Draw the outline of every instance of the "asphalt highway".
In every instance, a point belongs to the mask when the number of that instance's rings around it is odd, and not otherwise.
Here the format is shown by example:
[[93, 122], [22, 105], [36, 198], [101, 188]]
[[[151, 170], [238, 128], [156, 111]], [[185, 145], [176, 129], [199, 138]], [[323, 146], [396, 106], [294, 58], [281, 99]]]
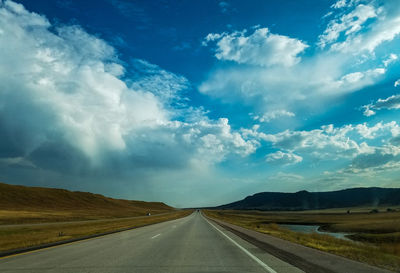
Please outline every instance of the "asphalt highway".
[[243, 240], [234, 234], [218, 225], [207, 220], [198, 211], [184, 218], [87, 240], [17, 255], [0, 259], [0, 272], [5, 273], [59, 273], [107, 273], [148, 272], [154, 273], [161, 272], [165, 273], [172, 272], [215, 272], [250, 272], [291, 273], [304, 272], [299, 269], [278, 259], [253, 245]]

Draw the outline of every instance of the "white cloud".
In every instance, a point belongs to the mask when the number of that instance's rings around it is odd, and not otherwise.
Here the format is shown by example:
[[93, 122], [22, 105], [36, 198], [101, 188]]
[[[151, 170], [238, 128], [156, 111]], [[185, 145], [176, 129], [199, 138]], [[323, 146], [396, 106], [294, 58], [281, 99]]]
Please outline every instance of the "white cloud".
[[152, 93], [165, 103], [169, 103], [181, 100], [181, 95], [182, 91], [190, 87], [190, 84], [186, 78], [182, 76], [171, 73], [162, 69], [158, 66], [150, 63], [144, 60], [136, 59], [138, 60], [133, 60], [129, 68], [129, 79], [127, 82], [130, 88], [134, 90], [144, 90]]
[[[384, 78], [388, 68], [384, 66], [383, 59], [378, 66], [375, 62], [368, 64], [360, 56], [325, 50], [318, 51], [312, 56], [306, 56], [301, 59], [296, 55], [292, 55], [291, 61], [287, 62], [282, 56], [283, 52], [263, 51], [265, 36], [256, 33], [267, 28], [260, 28], [248, 36], [246, 31], [236, 31], [230, 34], [224, 33], [212, 33], [207, 36], [205, 44], [210, 41], [216, 41], [216, 58], [222, 60], [231, 60], [236, 61], [226, 65], [217, 66], [199, 86], [199, 90], [204, 94], [221, 99], [224, 103], [236, 103], [245, 104], [253, 107], [254, 116], [263, 117], [266, 113], [268, 121], [268, 116], [283, 110], [298, 117], [303, 116], [301, 112], [311, 108], [314, 113], [326, 110], [327, 101], [374, 84]], [[283, 61], [288, 65], [269, 65], [275, 59]], [[259, 36], [264, 37], [260, 42], [256, 43], [253, 36]], [[387, 54], [384, 59], [387, 61]]]
[[273, 120], [278, 119], [282, 117], [293, 117], [296, 115], [293, 113], [282, 109], [280, 110], [274, 110], [266, 113], [260, 117], [261, 116], [253, 116], [253, 119], [262, 122], [267, 122], [267, 123]]
[[326, 108], [320, 109], [322, 105], [326, 106], [326, 100], [359, 90], [364, 87], [374, 84], [381, 79], [386, 71], [384, 68], [378, 68], [344, 73], [343, 69], [348, 61], [343, 56], [325, 55], [320, 55], [304, 61], [293, 67], [249, 67], [242, 65], [224, 66], [213, 71], [205, 81], [200, 84], [199, 89], [203, 94], [218, 98], [227, 103], [238, 103], [252, 106], [254, 110], [254, 116], [262, 116], [269, 113], [277, 113], [282, 110], [297, 116], [303, 116], [297, 111], [304, 111], [305, 108], [312, 109], [316, 112], [320, 110], [326, 110]]
[[[321, 36], [320, 34], [319, 44], [322, 48], [331, 43], [337, 41], [341, 33], [347, 36], [356, 33], [360, 31], [364, 23], [369, 19], [377, 17], [377, 11], [373, 6], [360, 4], [352, 11], [342, 16], [338, 19], [334, 19], [329, 23], [327, 28]], [[341, 2], [340, 7], [345, 6]], [[335, 9], [339, 6], [334, 6]]]
[[177, 121], [173, 123], [177, 129], [178, 136], [181, 135], [182, 141], [178, 141], [183, 145], [187, 145], [187, 149], [197, 149], [196, 154], [199, 154], [198, 160], [211, 161], [222, 161], [226, 155], [232, 152], [242, 156], [246, 156], [255, 152], [256, 149], [259, 145], [258, 141], [252, 140], [245, 140], [240, 133], [232, 131], [227, 119], [226, 118], [222, 118], [215, 122], [205, 120], [194, 123], [182, 123]]
[[367, 123], [360, 124], [353, 126], [352, 126], [362, 138], [369, 139], [375, 139], [378, 137], [388, 135], [389, 133], [393, 136], [396, 135], [396, 131], [397, 133], [399, 127], [395, 121], [391, 121], [393, 122], [384, 123], [380, 122], [377, 123], [373, 126], [368, 126]]
[[338, 0], [338, 1], [334, 3], [331, 7], [335, 9], [345, 8], [346, 7], [350, 7], [358, 3], [359, 2], [361, 1], [359, 0]]
[[386, 67], [395, 62], [398, 61], [398, 55], [391, 53], [388, 58], [383, 61], [384, 66]]
[[292, 66], [299, 62], [301, 57], [297, 56], [309, 46], [300, 40], [284, 36], [270, 33], [269, 28], [258, 28], [251, 34], [246, 36], [247, 30], [219, 34], [209, 33], [205, 39], [205, 45], [211, 42], [216, 42], [217, 47], [215, 55], [218, 60], [225, 60], [234, 61], [240, 64], [246, 64], [264, 66], [273, 66], [275, 65]]
[[259, 139], [270, 143], [276, 148], [282, 150], [270, 155], [270, 160], [282, 158], [290, 158], [290, 155], [295, 153], [301, 157], [309, 157], [319, 159], [333, 160], [340, 159], [352, 159], [361, 154], [368, 154], [373, 153], [375, 147], [368, 144], [366, 141], [370, 141], [382, 139], [392, 139], [394, 144], [397, 140], [397, 138], [400, 134], [400, 129], [397, 123], [394, 121], [387, 123], [379, 122], [372, 126], [368, 126], [366, 123], [354, 125], [347, 125], [336, 128], [332, 125], [326, 125], [321, 127], [321, 129], [316, 129], [308, 131], [294, 131], [288, 130], [275, 134], [266, 134], [262, 132], [258, 132], [258, 128], [251, 130], [243, 130], [242, 134], [247, 137], [251, 136], [255, 139]]
[[322, 128], [309, 131], [291, 131], [287, 130], [276, 134], [260, 134], [259, 137], [264, 140], [272, 143], [277, 148], [292, 152], [297, 152], [300, 156], [304, 153], [315, 158], [335, 160], [341, 158], [351, 158], [355, 155], [363, 152], [369, 149], [368, 145], [364, 142], [360, 144], [356, 141], [349, 138], [347, 133], [355, 129], [351, 126], [347, 126], [340, 128], [334, 128], [330, 125]]
[[[348, 5], [346, 11], [339, 19], [335, 18], [329, 24], [323, 35], [321, 35], [319, 44], [323, 47], [330, 44], [331, 50], [355, 54], [374, 53], [375, 49], [383, 43], [391, 41], [397, 37], [400, 32], [400, 12], [397, 0], [378, 1], [371, 1], [366, 5], [362, 4], [352, 5]], [[340, 39], [340, 35], [343, 35], [343, 39]]]
[[376, 68], [374, 69], [370, 69], [366, 71], [360, 72], [353, 72], [345, 75], [338, 81], [339, 85], [347, 86], [356, 85], [362, 82], [364, 85], [366, 81], [370, 84], [374, 82], [380, 76], [386, 73], [386, 69], [382, 68]]
[[396, 109], [400, 109], [400, 95], [393, 95], [385, 99], [378, 99], [375, 103], [367, 104], [369, 105], [364, 105], [363, 108], [365, 109], [364, 114], [366, 116], [376, 115], [375, 114], [377, 110], [387, 109], [391, 110]]
[[400, 107], [400, 95], [393, 95], [385, 99], [378, 99], [374, 106], [375, 109], [399, 109]]
[[[400, 31], [400, 7], [395, 0], [383, 1], [338, 1], [332, 5], [332, 19], [327, 25], [326, 29], [320, 36], [320, 44], [322, 48], [316, 49], [312, 55], [300, 55], [305, 49], [292, 50], [292, 55], [285, 53], [284, 48], [277, 51], [269, 50], [268, 38], [273, 35], [284, 36], [270, 33], [266, 27], [258, 27], [255, 31], [250, 33], [245, 30], [238, 30], [228, 33], [210, 33], [203, 42], [205, 46], [214, 40], [215, 57], [220, 60], [229, 60], [234, 62], [218, 65], [198, 87], [202, 93], [222, 100], [225, 103], [239, 103], [252, 107], [253, 117], [261, 118], [266, 115], [266, 120], [283, 109], [288, 113], [293, 113], [295, 122], [305, 122], [298, 117], [326, 111], [329, 106], [328, 101], [379, 83], [391, 69], [391, 65], [398, 60], [398, 53], [392, 49], [390, 54], [377, 46], [393, 41], [390, 46], [394, 48], [394, 41]], [[364, 109], [365, 115], [374, 115], [376, 111], [370, 107]], [[307, 43], [293, 37], [285, 37], [294, 40], [306, 47]], [[291, 56], [289, 61], [280, 55], [282, 55]]]
[[[179, 93], [190, 85], [184, 77], [166, 71], [143, 60], [135, 60], [129, 72], [119, 61], [115, 49], [102, 40], [88, 33], [79, 26], [52, 26], [45, 17], [27, 11], [22, 5], [7, 1], [0, 4], [0, 137], [1, 163], [38, 166], [68, 172], [72, 171], [83, 172], [93, 168], [112, 171], [117, 166], [127, 171], [140, 168], [178, 168], [201, 161], [206, 165], [219, 162], [231, 154], [245, 156], [254, 152], [258, 146], [258, 141], [244, 139], [240, 133], [231, 129], [227, 119], [210, 120], [198, 109], [175, 110], [171, 105], [184, 99]], [[191, 112], [188, 119], [174, 120], [180, 111]], [[124, 75], [131, 79], [123, 82]], [[182, 102], [181, 108], [187, 106]]]
[[371, 171], [376, 171], [394, 167], [399, 168], [400, 158], [400, 147], [395, 146], [391, 145], [386, 145], [382, 147], [376, 147], [370, 152], [361, 154], [354, 158], [351, 165], [346, 170], [354, 173], [358, 173], [363, 170], [368, 169]]
[[375, 115], [376, 113], [376, 112], [370, 109], [370, 105], [366, 105], [362, 107], [364, 110], [363, 115], [368, 117], [371, 116]]
[[272, 162], [287, 165], [300, 163], [303, 159], [302, 157], [295, 154], [291, 152], [285, 153], [287, 152], [278, 151], [277, 152], [269, 154], [266, 157], [266, 161], [268, 162]]
[[399, 78], [396, 82], [395, 80], [394, 87], [400, 86], [400, 80]]

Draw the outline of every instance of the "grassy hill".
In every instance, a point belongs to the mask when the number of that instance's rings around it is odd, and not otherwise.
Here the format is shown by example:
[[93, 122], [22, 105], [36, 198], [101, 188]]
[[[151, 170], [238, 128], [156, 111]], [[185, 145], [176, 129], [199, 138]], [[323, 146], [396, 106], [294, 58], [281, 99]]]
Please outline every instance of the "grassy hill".
[[109, 198], [99, 194], [95, 194], [87, 192], [74, 192], [62, 189], [58, 189], [38, 187], [32, 187], [12, 185], [0, 183], [0, 223], [5, 224], [25, 222], [61, 221], [109, 218], [125, 217], [146, 215], [149, 212], [153, 214], [168, 212], [175, 209], [161, 202], [150, 202], [126, 200]]

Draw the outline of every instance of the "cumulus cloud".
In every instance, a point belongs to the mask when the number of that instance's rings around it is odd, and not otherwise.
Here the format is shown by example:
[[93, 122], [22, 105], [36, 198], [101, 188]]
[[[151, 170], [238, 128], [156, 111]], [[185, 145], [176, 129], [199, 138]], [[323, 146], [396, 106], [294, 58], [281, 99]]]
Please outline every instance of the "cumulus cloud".
[[[102, 39], [88, 33], [79, 26], [52, 26], [45, 17], [28, 11], [21, 5], [10, 1], [0, 2], [0, 139], [0, 165], [14, 165], [72, 173], [83, 173], [91, 170], [112, 171], [119, 168], [124, 172], [145, 168], [182, 168], [201, 162], [205, 165], [218, 163], [231, 154], [245, 156], [254, 152], [258, 146], [258, 141], [244, 139], [240, 133], [231, 129], [227, 119], [209, 120], [201, 110], [186, 107], [181, 92], [190, 86], [189, 82], [183, 77], [164, 70], [143, 60], [135, 60], [128, 66], [121, 64], [114, 48]], [[190, 120], [183, 118], [175, 119], [181, 113], [172, 106], [177, 103], [193, 114]]]
[[[399, 22], [400, 18], [400, 11], [396, 0], [382, 1], [370, 1], [366, 4], [354, 2], [350, 5], [344, 6], [347, 8], [342, 16], [334, 19], [329, 23], [327, 28], [321, 36], [319, 44], [323, 47], [330, 44], [331, 50], [357, 54], [365, 52], [373, 53], [378, 46], [385, 42], [391, 41], [397, 37], [400, 32]], [[364, 27], [368, 27], [368, 31], [360, 31]], [[343, 35], [343, 39], [339, 38]]]
[[[367, 123], [345, 125], [341, 127], [335, 127], [331, 124], [322, 126], [318, 129], [298, 131], [288, 130], [274, 134], [269, 134], [259, 131], [261, 127], [257, 126], [251, 129], [242, 129], [242, 135], [247, 138], [252, 138], [261, 142], [271, 143], [272, 148], [279, 150], [266, 156], [267, 162], [285, 165], [294, 164], [305, 164], [302, 162], [314, 162], [318, 164], [323, 161], [327, 161], [340, 160], [340, 163], [348, 166], [332, 173], [339, 175], [350, 174], [362, 174], [368, 171], [368, 175], [373, 175], [377, 172], [388, 170], [396, 170], [400, 169], [400, 125], [395, 121], [385, 123], [379, 122], [369, 126]], [[325, 172], [331, 176], [331, 172]]]
[[374, 105], [373, 107], [378, 110], [383, 109], [399, 109], [400, 107], [400, 95], [393, 95], [385, 99], [378, 99]]
[[216, 44], [215, 57], [220, 60], [225, 60], [234, 61], [241, 64], [246, 64], [264, 66], [271, 66], [275, 65], [292, 66], [300, 61], [300, 57], [298, 55], [304, 51], [308, 46], [307, 44], [297, 39], [271, 33], [268, 28], [258, 28], [251, 34], [247, 35], [247, 30], [219, 34], [213, 33], [208, 34], [205, 39], [204, 46], [211, 42], [215, 42]]
[[378, 137], [390, 135], [392, 136], [396, 136], [399, 132], [399, 128], [398, 124], [394, 121], [386, 123], [380, 122], [379, 122], [372, 126], [368, 126], [367, 123], [359, 124], [352, 126], [361, 137], [367, 139], [375, 139]]
[[345, 173], [350, 173], [357, 174], [363, 172], [370, 172], [375, 173], [380, 171], [384, 171], [390, 169], [398, 169], [400, 166], [400, 147], [391, 145], [385, 145], [382, 147], [375, 147], [371, 152], [367, 153], [363, 153], [359, 155], [353, 159], [351, 165], [347, 168], [341, 171]]
[[347, 125], [335, 128], [333, 125], [325, 125], [318, 129], [298, 131], [288, 130], [274, 134], [267, 134], [263, 132], [259, 132], [259, 126], [252, 129], [242, 129], [243, 136], [270, 143], [275, 148], [280, 150], [267, 156], [267, 160], [272, 161], [280, 159], [291, 160], [297, 163], [301, 162], [300, 158], [306, 158], [323, 160], [353, 159], [359, 155], [373, 153], [375, 148], [373, 145], [376, 141], [389, 139], [394, 146], [400, 133], [399, 125], [394, 121], [386, 123], [379, 122], [372, 126], [368, 126], [366, 123], [354, 125]]
[[269, 154], [266, 157], [266, 161], [269, 162], [277, 163], [286, 165], [295, 164], [300, 162], [304, 159], [302, 157], [295, 154], [291, 152], [286, 153], [281, 151], [277, 151], [277, 152]]
[[300, 155], [305, 153], [313, 157], [323, 159], [323, 158], [328, 159], [351, 158], [355, 155], [363, 152], [369, 149], [368, 145], [364, 142], [359, 144], [356, 140], [349, 139], [348, 132], [354, 129], [350, 126], [346, 126], [342, 128], [335, 128], [331, 125], [322, 128], [309, 131], [292, 131], [288, 130], [275, 134], [261, 134], [260, 137], [264, 140], [270, 142], [277, 148], [288, 151], [300, 153]]
[[360, 71], [350, 73], [343, 76], [338, 83], [340, 83], [340, 85], [344, 85], [344, 84], [348, 85], [357, 83], [363, 81], [370, 81], [370, 83], [374, 82], [375, 79], [386, 72], [387, 71], [383, 68], [378, 68], [374, 69], [370, 69], [362, 72], [358, 72]]
[[[400, 9], [394, 1], [338, 1], [332, 7], [332, 20], [327, 23], [327, 27], [319, 37], [319, 43], [320, 47], [315, 49], [311, 55], [302, 54], [309, 44], [294, 37], [288, 37], [277, 34], [273, 34], [265, 27], [258, 27], [253, 33], [246, 30], [237, 30], [232, 32], [212, 33], [208, 34], [203, 43], [214, 48], [216, 59], [220, 61], [199, 86], [200, 92], [220, 100], [225, 103], [236, 103], [245, 104], [253, 107], [254, 116], [272, 116], [280, 110], [291, 113], [297, 118], [309, 113], [311, 108], [314, 113], [326, 110], [327, 101], [337, 98], [373, 85], [384, 79], [392, 64], [397, 61], [397, 52], [388, 53], [379, 51], [382, 44], [394, 41], [400, 31], [398, 21], [400, 17]], [[288, 47], [276, 47], [280, 50], [271, 49], [270, 37], [280, 36], [279, 40], [288, 42]], [[374, 110], [370, 108], [364, 112], [368, 115], [374, 115]]]
[[273, 111], [265, 113], [264, 115], [260, 116], [254, 116], [253, 114], [253, 120], [257, 120], [261, 122], [267, 122], [267, 123], [275, 119], [277, 119], [283, 117], [294, 117], [295, 115], [294, 113], [284, 110], [273, 110]]
[[306, 131], [294, 131], [288, 130], [274, 134], [267, 134], [258, 131], [258, 127], [248, 130], [242, 130], [243, 135], [252, 137], [272, 144], [278, 151], [267, 155], [266, 161], [286, 165], [298, 163], [299, 164], [306, 160], [317, 162], [324, 160], [335, 160], [342, 159], [341, 163], [349, 165], [345, 168], [333, 173], [342, 174], [361, 174], [366, 171], [370, 175], [387, 170], [395, 170], [400, 168], [400, 128], [396, 121], [386, 123], [380, 122], [370, 126], [366, 123], [354, 125], [347, 125], [335, 128], [333, 125], [326, 125], [318, 129]]
[[199, 87], [200, 92], [219, 99], [226, 103], [238, 103], [250, 105], [255, 109], [254, 116], [279, 117], [286, 117], [290, 115], [277, 115], [277, 113], [293, 113], [293, 116], [301, 116], [297, 113], [305, 108], [318, 109], [326, 100], [355, 91], [372, 84], [381, 79], [386, 71], [384, 68], [379, 68], [343, 73], [342, 68], [346, 63], [344, 59], [335, 56], [327, 55], [312, 58], [291, 68], [283, 67], [250, 67], [242, 65], [235, 65], [231, 67], [222, 67], [215, 70], [210, 75]]
[[400, 95], [393, 95], [385, 99], [379, 99], [374, 103], [369, 104], [363, 106], [364, 110], [364, 115], [366, 116], [370, 116], [375, 115], [377, 110], [388, 109], [390, 110], [395, 109], [400, 109]]
[[400, 79], [397, 79], [399, 80], [395, 81], [394, 85], [395, 87], [400, 86]]
[[[267, 155], [266, 161], [285, 165], [294, 164], [302, 164], [302, 162], [310, 160], [316, 162], [335, 160], [341, 159], [342, 164], [348, 164], [346, 168], [333, 172], [337, 174], [362, 174], [367, 172], [370, 176], [383, 171], [400, 169], [400, 125], [395, 121], [386, 123], [380, 122], [370, 126], [366, 123], [352, 125], [352, 124], [336, 127], [332, 125], [324, 125], [319, 129], [298, 131], [288, 130], [274, 134], [267, 134], [263, 132], [259, 132], [259, 126], [252, 129], [242, 129], [242, 135], [272, 144], [273, 148], [279, 149], [278, 151]], [[333, 174], [330, 172], [326, 172], [328, 175]]]
[[212, 72], [206, 80], [200, 84], [199, 89], [202, 93], [218, 98], [227, 103], [244, 103], [255, 108], [255, 116], [278, 117], [284, 117], [290, 115], [277, 115], [277, 113], [291, 113], [295, 116], [300, 116], [298, 112], [305, 108], [311, 108], [317, 110], [319, 106], [332, 97], [344, 95], [375, 83], [380, 80], [386, 72], [386, 68], [374, 68], [363, 70], [352, 67], [352, 71], [346, 71], [348, 56], [338, 56], [322, 53], [291, 67], [278, 66], [272, 67], [248, 66], [241, 64], [218, 68]]

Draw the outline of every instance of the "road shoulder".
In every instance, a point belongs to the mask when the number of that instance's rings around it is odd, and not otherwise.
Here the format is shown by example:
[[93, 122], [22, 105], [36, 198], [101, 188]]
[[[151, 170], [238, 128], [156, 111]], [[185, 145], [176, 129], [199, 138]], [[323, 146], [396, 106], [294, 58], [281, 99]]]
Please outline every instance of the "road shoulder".
[[390, 273], [391, 271], [375, 267], [325, 252], [300, 245], [278, 238], [252, 230], [248, 229], [205, 216], [209, 220], [234, 234], [244, 240], [254, 245], [272, 255], [306, 272], [325, 273], [341, 273], [345, 272], [360, 273]]

